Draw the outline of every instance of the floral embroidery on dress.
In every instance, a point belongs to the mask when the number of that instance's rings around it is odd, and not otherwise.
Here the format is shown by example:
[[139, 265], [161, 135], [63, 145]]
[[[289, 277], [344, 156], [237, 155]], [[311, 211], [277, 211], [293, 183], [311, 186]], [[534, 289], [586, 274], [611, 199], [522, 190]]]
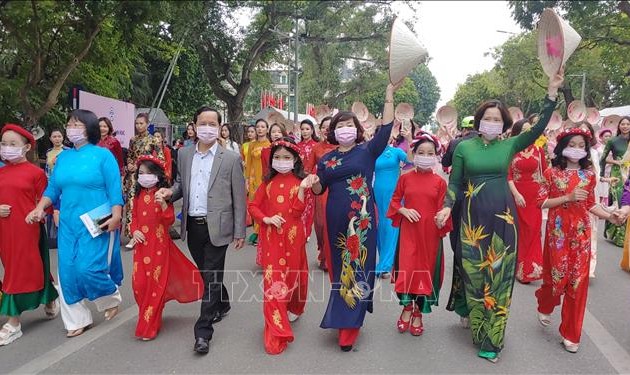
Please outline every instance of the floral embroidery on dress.
[[342, 165], [342, 158], [337, 158], [337, 156], [334, 156], [325, 162], [326, 169], [327, 168], [329, 168], [333, 170], [337, 167], [341, 165]]

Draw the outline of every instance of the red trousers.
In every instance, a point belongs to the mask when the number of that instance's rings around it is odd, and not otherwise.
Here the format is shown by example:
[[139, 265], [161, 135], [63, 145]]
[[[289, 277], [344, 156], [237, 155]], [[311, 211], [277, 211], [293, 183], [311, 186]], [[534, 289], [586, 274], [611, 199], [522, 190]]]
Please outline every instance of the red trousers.
[[[575, 343], [579, 343], [581, 335], [586, 305], [587, 299], [589, 279], [587, 268], [585, 277], [582, 278], [579, 285], [572, 295], [566, 292], [562, 295], [554, 296], [552, 292], [552, 284], [551, 268], [548, 251], [545, 251], [544, 255], [543, 278], [543, 285], [535, 292], [538, 302], [538, 312], [549, 315], [553, 312], [554, 308], [562, 303], [561, 320], [559, 331], [563, 338]], [[572, 266], [573, 265], [569, 265], [569, 270]], [[588, 262], [586, 264], [588, 268]]]
[[358, 337], [360, 332], [360, 328], [347, 328], [345, 329], [340, 329], [339, 332], [339, 345], [342, 346], [349, 346], [354, 345], [355, 342]]

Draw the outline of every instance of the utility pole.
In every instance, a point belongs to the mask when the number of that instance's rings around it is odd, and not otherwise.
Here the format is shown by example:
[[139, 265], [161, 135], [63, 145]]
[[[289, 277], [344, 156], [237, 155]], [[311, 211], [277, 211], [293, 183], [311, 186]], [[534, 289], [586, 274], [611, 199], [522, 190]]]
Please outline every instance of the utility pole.
[[582, 77], [581, 92], [580, 100], [584, 103], [585, 98], [586, 78], [586, 74], [584, 71], [582, 74], [578, 74], [566, 75], [569, 77]]

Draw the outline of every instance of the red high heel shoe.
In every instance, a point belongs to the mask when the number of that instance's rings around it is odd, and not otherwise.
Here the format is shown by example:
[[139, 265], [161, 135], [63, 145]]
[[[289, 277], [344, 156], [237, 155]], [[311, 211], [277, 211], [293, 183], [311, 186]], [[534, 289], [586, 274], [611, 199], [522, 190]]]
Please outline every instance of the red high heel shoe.
[[[422, 335], [424, 330], [423, 327], [422, 319], [422, 315], [418, 308], [416, 307], [413, 311], [412, 316], [410, 320], [411, 323], [409, 327], [410, 334], [414, 336], [418, 336]], [[421, 324], [415, 328], [414, 324], [417, 318]]]
[[409, 328], [412, 317], [410, 315], [410, 319], [406, 322], [402, 320], [404, 312], [410, 312], [413, 310], [413, 306], [414, 305], [410, 304], [409, 305], [404, 307], [398, 321], [397, 326], [399, 332], [402, 333], [406, 332]]

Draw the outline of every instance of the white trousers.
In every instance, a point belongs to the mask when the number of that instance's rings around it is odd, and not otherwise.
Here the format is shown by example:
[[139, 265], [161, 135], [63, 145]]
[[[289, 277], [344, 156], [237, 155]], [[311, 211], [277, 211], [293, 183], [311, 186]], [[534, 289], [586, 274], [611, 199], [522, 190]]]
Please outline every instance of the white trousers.
[[[59, 299], [61, 316], [66, 330], [71, 331], [77, 330], [88, 326], [93, 323], [92, 315], [86, 300], [85, 300], [69, 305], [65, 301], [61, 286], [61, 280], [57, 280], [59, 281], [57, 288], [60, 297]], [[117, 307], [121, 304], [122, 298], [118, 288], [114, 293], [110, 295], [97, 298], [93, 301], [98, 311], [101, 312], [111, 308]]]

